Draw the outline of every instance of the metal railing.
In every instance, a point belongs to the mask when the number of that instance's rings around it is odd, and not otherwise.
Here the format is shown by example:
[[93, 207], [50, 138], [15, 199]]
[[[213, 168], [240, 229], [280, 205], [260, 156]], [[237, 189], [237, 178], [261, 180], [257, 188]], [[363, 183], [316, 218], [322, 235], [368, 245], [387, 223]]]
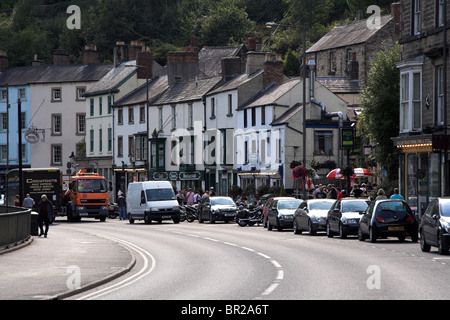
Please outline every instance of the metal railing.
[[24, 241], [30, 237], [31, 223], [31, 209], [27, 209], [19, 207], [0, 206], [0, 249], [5, 247], [7, 248], [11, 246], [17, 245], [19, 243]]

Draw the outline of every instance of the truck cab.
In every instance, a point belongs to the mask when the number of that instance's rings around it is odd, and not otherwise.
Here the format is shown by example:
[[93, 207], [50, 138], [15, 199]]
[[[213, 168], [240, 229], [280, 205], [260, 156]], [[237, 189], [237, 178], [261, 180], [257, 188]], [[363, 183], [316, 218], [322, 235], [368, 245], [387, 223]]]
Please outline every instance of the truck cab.
[[69, 189], [66, 193], [66, 196], [70, 197], [67, 206], [67, 219], [70, 221], [78, 221], [82, 218], [94, 218], [104, 222], [108, 214], [108, 203], [109, 205], [107, 183], [105, 178], [97, 173], [86, 172], [88, 170], [81, 170], [73, 176], [70, 176], [69, 185]]

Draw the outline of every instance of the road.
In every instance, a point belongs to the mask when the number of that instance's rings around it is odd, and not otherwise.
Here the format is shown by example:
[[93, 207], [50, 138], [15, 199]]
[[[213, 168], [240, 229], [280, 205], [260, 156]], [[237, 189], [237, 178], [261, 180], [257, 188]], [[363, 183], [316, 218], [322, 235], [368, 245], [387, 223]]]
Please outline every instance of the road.
[[141, 223], [130, 224], [123, 221], [109, 219], [103, 223], [84, 223], [64, 224], [64, 228], [79, 229], [120, 243], [135, 252], [137, 262], [132, 271], [113, 282], [69, 298], [76, 299], [185, 300], [285, 300], [312, 299], [403, 300], [422, 299], [431, 300], [450, 299], [448, 284], [450, 280], [450, 256], [440, 256], [435, 249], [428, 253], [422, 253], [418, 243], [400, 242], [395, 238], [382, 239], [375, 243], [361, 242], [355, 237], [345, 239], [327, 238], [324, 232], [312, 237], [305, 233], [296, 236], [291, 230], [269, 231], [261, 226], [241, 227], [234, 223], [199, 224], [199, 222], [174, 224], [170, 222], [148, 225]]

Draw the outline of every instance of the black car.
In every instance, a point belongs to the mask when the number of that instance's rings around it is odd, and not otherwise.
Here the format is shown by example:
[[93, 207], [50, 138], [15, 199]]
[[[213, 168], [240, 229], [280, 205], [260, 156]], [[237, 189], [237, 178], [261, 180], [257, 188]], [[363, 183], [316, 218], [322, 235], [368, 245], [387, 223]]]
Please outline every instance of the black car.
[[234, 221], [237, 213], [237, 207], [234, 201], [230, 197], [220, 196], [212, 196], [204, 198], [199, 204], [198, 207], [198, 219], [199, 223], [203, 223], [205, 220], [209, 220], [211, 224], [217, 221], [226, 221], [224, 222]]
[[399, 240], [403, 241], [407, 236], [411, 237], [412, 242], [418, 242], [418, 224], [414, 213], [406, 201], [399, 199], [383, 199], [372, 202], [367, 210], [362, 216], [359, 223], [358, 236], [359, 240], [363, 241], [368, 238], [371, 242], [375, 242], [378, 238], [391, 236], [398, 237]]
[[303, 231], [308, 230], [310, 235], [315, 235], [318, 230], [326, 231], [326, 222], [327, 214], [329, 210], [335, 201], [336, 200], [330, 199], [308, 199], [300, 204], [294, 215], [293, 228], [295, 234], [301, 234]]
[[328, 212], [327, 216], [326, 227], [327, 236], [332, 238], [335, 234], [339, 234], [340, 238], [345, 238], [349, 235], [356, 235], [358, 231], [358, 225], [360, 218], [360, 214], [366, 210], [370, 202], [366, 199], [348, 197], [350, 198], [337, 199]]
[[267, 210], [267, 228], [269, 231], [273, 229], [274, 225], [278, 231], [282, 231], [285, 228], [293, 228], [293, 217], [296, 210], [303, 201], [303, 200], [292, 198], [281, 198], [279, 199], [275, 198], [270, 204]]
[[447, 254], [450, 248], [450, 198], [435, 198], [428, 206], [421, 220], [419, 228], [420, 236], [420, 244], [422, 252], [429, 252], [432, 246], [437, 247], [439, 254]]

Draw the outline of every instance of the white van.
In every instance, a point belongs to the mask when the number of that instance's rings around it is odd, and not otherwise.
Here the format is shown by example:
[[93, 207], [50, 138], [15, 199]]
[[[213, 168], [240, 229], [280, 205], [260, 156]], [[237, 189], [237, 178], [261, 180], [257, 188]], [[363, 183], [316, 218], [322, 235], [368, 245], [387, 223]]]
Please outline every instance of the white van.
[[128, 186], [126, 202], [127, 204], [127, 215], [130, 223], [134, 223], [135, 220], [144, 220], [145, 223], [149, 224], [153, 220], [160, 223], [164, 220], [173, 220], [174, 223], [179, 223], [180, 219], [180, 212], [179, 205], [177, 201], [171, 184], [167, 181], [148, 181], [146, 182], [140, 182], [130, 183]]

